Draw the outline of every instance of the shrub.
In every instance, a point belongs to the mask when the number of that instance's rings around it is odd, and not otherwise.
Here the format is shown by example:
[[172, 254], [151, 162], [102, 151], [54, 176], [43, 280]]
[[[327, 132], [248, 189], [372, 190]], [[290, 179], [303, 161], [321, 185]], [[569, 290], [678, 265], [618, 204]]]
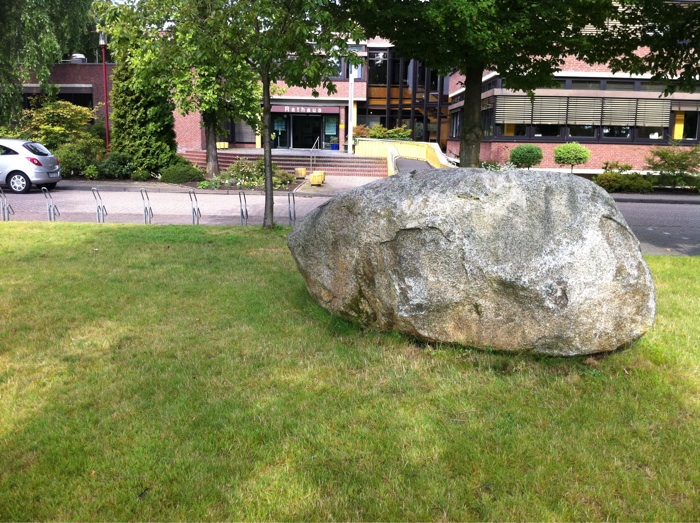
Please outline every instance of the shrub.
[[[264, 188], [265, 184], [265, 180], [264, 159], [254, 162], [244, 159], [240, 159], [225, 170], [219, 177], [213, 179], [225, 185], [235, 185], [239, 188], [253, 189], [254, 188]], [[273, 163], [273, 188], [277, 189], [286, 187], [295, 180], [295, 175], [287, 172]]]
[[592, 181], [610, 193], [618, 192], [641, 193], [650, 193], [653, 189], [653, 182], [645, 176], [635, 172], [625, 174], [620, 172], [611, 171], [607, 171], [595, 177]]
[[526, 167], [529, 169], [542, 161], [543, 157], [542, 149], [536, 145], [528, 144], [524, 144], [513, 148], [510, 152], [510, 162], [520, 168]]
[[186, 165], [178, 163], [164, 168], [161, 173], [161, 182], [179, 184], [189, 182], [197, 182], [205, 180], [202, 170], [190, 163]]
[[509, 162], [502, 164], [494, 160], [489, 160], [487, 161], [481, 162], [481, 168], [482, 168], [488, 171], [498, 172], [503, 171], [508, 171], [514, 169], [516, 166]]
[[368, 131], [369, 138], [395, 140], [403, 140], [410, 139], [411, 135], [411, 130], [406, 127], [405, 125], [391, 129], [388, 129], [381, 125], [375, 125]]
[[40, 107], [24, 111], [22, 119], [22, 126], [23, 132], [52, 150], [56, 149], [65, 144], [71, 143], [77, 139], [81, 140], [89, 137], [96, 138], [89, 130], [95, 118], [95, 110], [72, 104], [66, 101], [58, 100], [49, 102]]
[[107, 178], [123, 180], [131, 178], [131, 174], [134, 169], [130, 156], [124, 153], [118, 152], [113, 152], [97, 164], [97, 167], [101, 178]]
[[356, 138], [368, 138], [370, 135], [370, 128], [364, 125], [358, 125], [354, 127], [353, 132], [353, 137]]
[[696, 176], [700, 171], [700, 144], [693, 147], [681, 146], [676, 141], [670, 141], [671, 147], [657, 147], [651, 150], [651, 156], [646, 158], [647, 166], [651, 171], [656, 171], [660, 174], [656, 179], [656, 185], [673, 187], [696, 186], [698, 181]]
[[152, 177], [151, 173], [145, 170], [141, 169], [135, 169], [131, 174], [131, 179], [135, 181], [149, 181]]
[[57, 148], [54, 152], [55, 156], [60, 160], [62, 172], [64, 176], [75, 176], [84, 174], [86, 168], [96, 163], [103, 152], [103, 144], [101, 140], [86, 134], [81, 138], [65, 144]]
[[83, 171], [83, 174], [87, 180], [95, 180], [99, 177], [99, 173], [96, 165], [92, 164], [86, 167]]
[[590, 150], [576, 142], [565, 143], [554, 148], [554, 159], [557, 164], [564, 165], [570, 165], [572, 173], [574, 165], [580, 165], [586, 163], [590, 157]]

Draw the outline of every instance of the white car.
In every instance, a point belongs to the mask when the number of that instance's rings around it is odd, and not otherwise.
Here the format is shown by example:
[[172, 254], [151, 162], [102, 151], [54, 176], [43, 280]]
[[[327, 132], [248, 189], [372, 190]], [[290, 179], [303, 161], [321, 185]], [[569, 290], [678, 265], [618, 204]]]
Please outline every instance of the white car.
[[7, 185], [13, 193], [28, 193], [33, 184], [40, 188], [45, 187], [50, 190], [56, 187], [56, 185], [62, 178], [58, 159], [40, 143], [26, 140], [14, 139], [0, 139], [0, 185]]

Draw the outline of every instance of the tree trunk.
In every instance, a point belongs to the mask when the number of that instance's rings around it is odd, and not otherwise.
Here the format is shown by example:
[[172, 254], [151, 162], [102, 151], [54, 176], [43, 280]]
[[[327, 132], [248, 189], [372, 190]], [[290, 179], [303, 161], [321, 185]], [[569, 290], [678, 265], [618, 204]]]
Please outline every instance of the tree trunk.
[[465, 71], [466, 76], [465, 83], [464, 104], [462, 108], [462, 127], [460, 139], [460, 167], [479, 167], [480, 163], [480, 150], [482, 134], [481, 119], [481, 90], [482, 84], [483, 66], [474, 66]]
[[263, 227], [271, 229], [274, 225], [274, 199], [272, 173], [272, 162], [271, 131], [270, 127], [271, 119], [271, 108], [270, 79], [269, 70], [264, 68], [261, 76], [263, 97], [263, 113], [262, 117], [263, 129], [263, 137], [262, 135], [265, 175], [265, 205]]
[[216, 139], [218, 123], [217, 113], [214, 111], [206, 111], [202, 114], [205, 132], [206, 158], [206, 172], [209, 178], [220, 175], [218, 160], [218, 156], [216, 144]]

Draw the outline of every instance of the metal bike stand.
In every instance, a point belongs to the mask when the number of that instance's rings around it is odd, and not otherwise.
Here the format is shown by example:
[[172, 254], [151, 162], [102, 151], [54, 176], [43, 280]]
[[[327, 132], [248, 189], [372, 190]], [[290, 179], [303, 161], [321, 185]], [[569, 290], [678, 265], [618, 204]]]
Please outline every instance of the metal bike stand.
[[49, 191], [46, 187], [42, 187], [42, 191], [47, 201], [47, 208], [48, 220], [51, 222], [56, 221], [56, 216], [60, 216], [60, 213], [53, 201], [53, 199]]
[[97, 205], [96, 210], [97, 223], [105, 223], [105, 218], [107, 215], [106, 207], [104, 206], [98, 189], [92, 188], [91, 190], [94, 197]]
[[243, 191], [239, 192], [240, 214], [241, 225], [248, 225], [248, 217], [249, 217], [248, 213], [247, 202], [245, 194]]
[[10, 215], [14, 215], [14, 211], [11, 205], [7, 201], [6, 195], [5, 194], [1, 187], [0, 190], [0, 203], [2, 218], [3, 221], [10, 221]]
[[194, 190], [188, 191], [191, 202], [192, 212], [192, 221], [193, 225], [199, 225], [199, 220], [201, 216], [201, 212], [199, 208], [197, 198]]
[[151, 206], [149, 197], [146, 189], [140, 189], [140, 191], [144, 207], [144, 224], [152, 224], [153, 212]]
[[296, 225], [296, 206], [295, 195], [292, 191], [288, 193], [289, 216], [289, 225]]

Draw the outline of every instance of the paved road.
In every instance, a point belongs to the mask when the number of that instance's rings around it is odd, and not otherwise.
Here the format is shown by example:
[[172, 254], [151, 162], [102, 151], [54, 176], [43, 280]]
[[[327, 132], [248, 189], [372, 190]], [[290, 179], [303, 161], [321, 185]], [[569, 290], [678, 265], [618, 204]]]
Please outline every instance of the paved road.
[[[192, 202], [187, 188], [153, 183], [139, 184], [120, 182], [63, 181], [51, 194], [59, 213], [57, 221], [95, 222], [97, 203], [90, 189], [94, 185], [99, 189], [102, 201], [107, 210], [106, 221], [110, 223], [144, 223], [144, 199], [139, 190], [145, 187], [153, 213], [152, 224], [192, 224]], [[621, 195], [616, 197], [620, 209], [641, 243], [644, 254], [700, 255], [700, 196]], [[197, 191], [196, 196], [201, 215], [199, 223], [203, 225], [239, 225], [241, 221], [241, 198], [238, 191]], [[296, 214], [299, 219], [338, 193], [377, 179], [369, 177], [329, 177], [323, 187], [301, 186], [295, 194]], [[34, 190], [27, 195], [7, 194], [7, 201], [15, 210], [11, 220], [34, 221], [47, 221], [47, 200], [42, 192]], [[248, 224], [262, 224], [265, 196], [259, 192], [247, 191], [245, 195], [249, 218]], [[275, 221], [280, 224], [289, 224], [289, 197], [286, 192], [275, 196]]]

